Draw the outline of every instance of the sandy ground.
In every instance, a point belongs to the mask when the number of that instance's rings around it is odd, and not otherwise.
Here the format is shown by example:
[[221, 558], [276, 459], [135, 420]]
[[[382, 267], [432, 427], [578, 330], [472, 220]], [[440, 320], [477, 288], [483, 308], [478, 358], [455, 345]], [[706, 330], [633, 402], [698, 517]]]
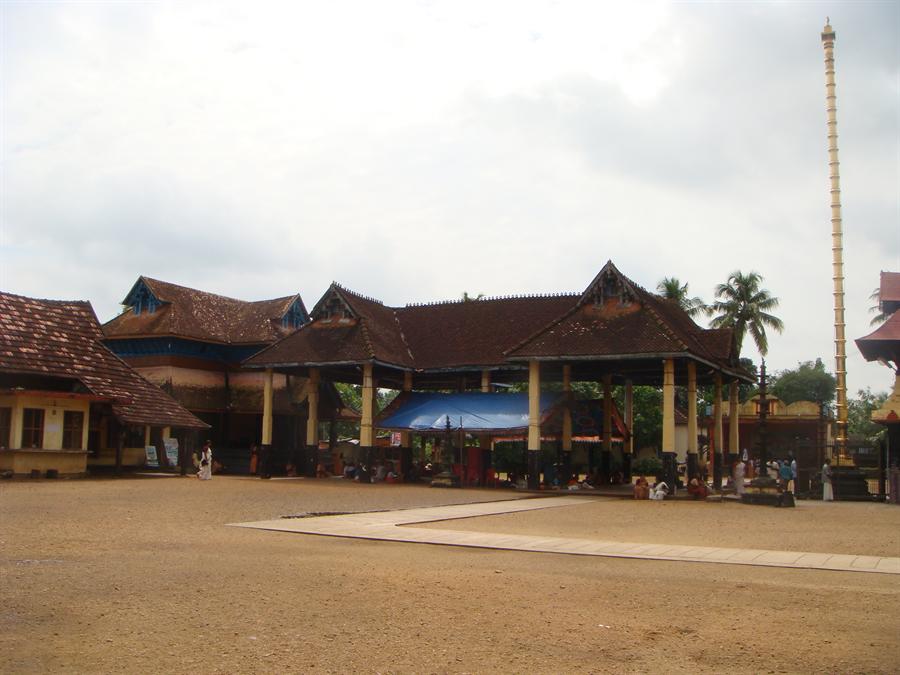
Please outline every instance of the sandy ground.
[[[900, 576], [564, 556], [339, 539], [225, 527], [226, 523], [267, 519], [301, 512], [388, 509], [508, 498], [510, 493], [346, 484], [341, 481], [266, 481], [218, 477], [204, 484], [189, 477], [0, 483], [0, 672], [188, 672], [192, 673], [381, 672], [582, 672], [895, 673], [900, 671]], [[439, 527], [625, 540], [898, 555], [900, 508], [886, 505], [805, 503], [795, 510], [684, 502], [654, 504], [589, 498], [579, 506], [440, 523]]]

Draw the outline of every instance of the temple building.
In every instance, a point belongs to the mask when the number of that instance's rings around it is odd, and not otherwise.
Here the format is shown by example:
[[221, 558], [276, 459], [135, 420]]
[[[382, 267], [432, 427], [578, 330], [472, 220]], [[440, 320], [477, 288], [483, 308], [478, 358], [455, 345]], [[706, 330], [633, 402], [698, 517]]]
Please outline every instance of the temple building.
[[180, 439], [180, 452], [188, 453], [192, 434], [206, 429], [207, 425], [116, 357], [103, 343], [103, 331], [89, 302], [40, 300], [0, 292], [0, 471], [8, 475], [61, 476], [84, 474], [89, 466], [144, 465], [146, 447], [155, 439]]
[[[249, 469], [251, 446], [259, 443], [266, 386], [270, 385], [272, 433], [278, 450], [271, 463], [283, 470], [290, 466], [299, 472], [309, 473], [310, 468], [303, 452], [302, 438], [306, 425], [309, 378], [293, 373], [281, 373], [267, 382], [261, 372], [242, 369], [240, 362], [308, 323], [309, 315], [299, 294], [255, 302], [243, 301], [141, 276], [123, 300], [124, 311], [103, 326], [108, 347], [150, 381], [157, 385], [208, 425], [216, 457], [227, 471], [244, 472]], [[324, 419], [333, 418], [341, 409], [340, 398], [332, 386], [323, 385], [315, 398], [325, 401], [317, 413]]]
[[[699, 383], [716, 385], [715, 421], [722, 440], [723, 388], [729, 388], [729, 407], [737, 417], [737, 384], [753, 380], [740, 366], [732, 330], [700, 328], [676, 303], [644, 290], [608, 262], [582, 293], [502, 298], [391, 307], [333, 283], [310, 313], [311, 321], [245, 361], [244, 367], [262, 372], [268, 389], [278, 378], [299, 377], [315, 382], [340, 382], [362, 385], [361, 450], [374, 448], [376, 430], [382, 427], [374, 412], [374, 397], [377, 387], [413, 392], [492, 392], [501, 385], [527, 383], [527, 405], [522, 433], [527, 440], [528, 485], [535, 488], [541, 481], [542, 422], [547, 419], [540, 392], [553, 382], [571, 408], [573, 381], [600, 382], [603, 391], [602, 454], [609, 458], [614, 440], [612, 386], [624, 387], [622, 473], [630, 474], [633, 413], [631, 396], [633, 385], [663, 386], [662, 452], [675, 453], [675, 383], [688, 387], [688, 470], [696, 473], [698, 447], [696, 389]], [[310, 395], [306, 445], [313, 449], [318, 443], [318, 402]], [[414, 426], [399, 429], [403, 473], [409, 465]], [[269, 417], [273, 408], [268, 397], [264, 403], [262, 437], [264, 444], [277, 444]], [[572, 452], [571, 410], [563, 417], [560, 443], [563, 454]], [[717, 442], [714, 453], [740, 451], [737, 424], [726, 442]], [[467, 406], [478, 417], [480, 405], [473, 398]], [[445, 418], [448, 428], [457, 423], [448, 411]], [[495, 426], [478, 431], [505, 432]], [[509, 394], [491, 393], [499, 401]]]
[[[856, 340], [857, 346], [866, 360], [881, 362], [894, 371], [894, 384], [892, 393], [880, 408], [872, 413], [871, 420], [886, 427], [887, 435], [886, 456], [881, 459], [881, 467], [895, 467], [900, 459], [900, 310], [900, 273], [890, 272], [881, 272], [879, 289], [880, 309], [887, 318], [873, 333]], [[892, 499], [897, 500], [900, 486], [892, 483]], [[882, 488], [879, 493], [884, 494], [886, 490]]]

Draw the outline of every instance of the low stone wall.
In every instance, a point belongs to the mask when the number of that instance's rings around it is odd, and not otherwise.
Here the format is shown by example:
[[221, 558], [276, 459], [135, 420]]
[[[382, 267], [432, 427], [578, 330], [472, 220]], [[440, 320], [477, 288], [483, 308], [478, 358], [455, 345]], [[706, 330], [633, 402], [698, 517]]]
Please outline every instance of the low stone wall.
[[85, 474], [87, 466], [87, 452], [82, 450], [13, 449], [0, 450], [0, 473], [12, 472], [13, 476], [21, 476], [32, 475], [34, 471], [41, 476], [46, 476], [48, 471], [53, 472], [58, 476], [77, 476]]

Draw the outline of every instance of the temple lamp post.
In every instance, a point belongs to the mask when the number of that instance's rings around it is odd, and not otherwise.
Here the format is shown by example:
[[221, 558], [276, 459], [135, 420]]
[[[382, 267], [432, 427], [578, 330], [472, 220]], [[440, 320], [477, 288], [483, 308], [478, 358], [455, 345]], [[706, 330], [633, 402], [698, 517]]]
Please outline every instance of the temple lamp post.
[[767, 468], [768, 459], [767, 446], [767, 426], [768, 408], [766, 366], [763, 359], [760, 370], [759, 401], [758, 449], [758, 453], [760, 465], [760, 471], [756, 478], [751, 481], [751, 486], [762, 487], [770, 487], [776, 484], [777, 481], [769, 476]]
[[766, 427], [768, 412], [767, 387], [766, 367], [764, 358], [761, 363], [760, 376], [760, 382], [759, 403], [760, 407], [759, 414], [759, 437], [758, 441], [759, 447], [759, 456], [761, 468], [767, 465], [767, 431]]

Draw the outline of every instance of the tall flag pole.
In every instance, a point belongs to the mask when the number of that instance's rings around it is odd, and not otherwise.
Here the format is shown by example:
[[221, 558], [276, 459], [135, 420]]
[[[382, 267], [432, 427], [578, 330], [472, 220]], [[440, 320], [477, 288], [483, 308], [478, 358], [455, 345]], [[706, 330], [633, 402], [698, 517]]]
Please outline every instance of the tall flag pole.
[[846, 457], [848, 415], [846, 378], [845, 323], [844, 311], [842, 226], [837, 131], [834, 55], [835, 32], [830, 24], [830, 19], [826, 18], [826, 24], [821, 35], [825, 54], [826, 94], [827, 127], [830, 179], [833, 267], [834, 297], [837, 419], [836, 449], [839, 457]]

